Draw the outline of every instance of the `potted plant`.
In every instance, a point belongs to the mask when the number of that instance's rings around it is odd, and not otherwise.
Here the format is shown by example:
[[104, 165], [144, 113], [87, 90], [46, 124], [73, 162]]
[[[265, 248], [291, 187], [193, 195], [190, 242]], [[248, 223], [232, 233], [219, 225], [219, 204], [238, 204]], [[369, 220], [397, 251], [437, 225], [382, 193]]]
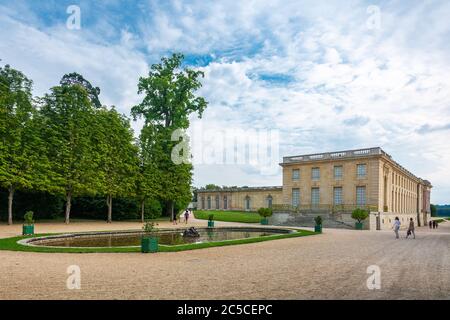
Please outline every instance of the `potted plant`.
[[34, 222], [33, 217], [34, 213], [31, 211], [29, 211], [25, 213], [24, 218], [23, 231], [23, 235], [33, 235], [34, 233]]
[[322, 231], [322, 217], [320, 216], [318, 216], [314, 218], [315, 224], [315, 232], [321, 233]]
[[155, 223], [148, 221], [144, 223], [143, 230], [144, 233], [141, 240], [141, 252], [144, 253], [149, 253], [149, 252], [153, 253], [158, 251], [158, 239], [155, 234], [157, 230], [156, 226], [155, 228]]
[[358, 209], [353, 210], [351, 217], [356, 220], [358, 221], [355, 223], [355, 229], [360, 230], [364, 229], [363, 228], [363, 222], [369, 215], [368, 211], [360, 208], [356, 208]]
[[268, 217], [272, 216], [273, 212], [271, 208], [261, 208], [259, 209], [258, 210], [258, 214], [262, 217], [261, 222], [262, 225], [268, 225]]
[[208, 228], [214, 228], [214, 219], [213, 221], [214, 215], [212, 214], [211, 213], [208, 217]]

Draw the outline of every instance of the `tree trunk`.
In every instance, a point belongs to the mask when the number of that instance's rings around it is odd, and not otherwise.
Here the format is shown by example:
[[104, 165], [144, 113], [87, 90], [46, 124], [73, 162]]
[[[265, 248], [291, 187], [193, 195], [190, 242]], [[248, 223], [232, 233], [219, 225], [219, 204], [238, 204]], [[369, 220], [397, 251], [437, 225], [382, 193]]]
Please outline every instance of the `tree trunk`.
[[144, 223], [145, 221], [145, 200], [142, 200], [141, 203], [141, 222]]
[[72, 192], [67, 192], [66, 197], [66, 204], [65, 219], [65, 223], [68, 224], [70, 223], [70, 219], [71, 205]]
[[14, 191], [15, 191], [13, 186], [11, 186], [9, 187], [8, 204], [8, 225], [12, 225], [13, 223], [13, 214], [12, 207], [13, 203]]
[[173, 219], [174, 215], [174, 202], [172, 201], [170, 201], [170, 205], [169, 209], [170, 208], [169, 212], [170, 214], [170, 221], [171, 221], [175, 220]]
[[107, 198], [108, 214], [107, 222], [110, 223], [112, 223], [112, 195], [108, 195]]

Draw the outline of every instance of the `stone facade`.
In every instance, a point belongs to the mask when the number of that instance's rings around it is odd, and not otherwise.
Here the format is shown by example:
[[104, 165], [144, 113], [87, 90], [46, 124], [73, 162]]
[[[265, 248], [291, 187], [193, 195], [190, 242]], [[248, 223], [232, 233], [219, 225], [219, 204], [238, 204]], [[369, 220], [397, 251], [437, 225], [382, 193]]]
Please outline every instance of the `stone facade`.
[[[350, 211], [356, 207], [365, 207], [371, 211], [370, 219], [366, 223], [368, 229], [387, 229], [391, 227], [395, 216], [400, 215], [400, 220], [404, 220], [404, 225], [412, 217], [416, 225], [423, 225], [427, 222], [430, 211], [430, 196], [431, 184], [427, 181], [417, 177], [393, 160], [391, 156], [379, 148], [364, 149], [288, 157], [283, 158], [283, 163], [279, 164], [283, 167], [283, 202], [292, 206], [328, 208], [332, 211], [336, 210], [345, 213], [343, 219], [347, 219], [345, 207]], [[299, 194], [298, 200], [292, 198], [294, 194]], [[313, 196], [314, 189], [317, 196]]]
[[272, 207], [273, 204], [282, 203], [282, 187], [245, 187], [241, 188], [224, 188], [212, 190], [203, 190], [205, 189], [198, 190], [197, 199], [197, 209], [206, 210], [230, 210], [255, 211], [262, 207]]
[[355, 207], [363, 207], [371, 211], [370, 218], [365, 221], [365, 228], [370, 229], [389, 229], [392, 225], [394, 217], [398, 215], [405, 226], [411, 217], [417, 225], [422, 225], [427, 223], [430, 213], [430, 192], [432, 187], [429, 181], [417, 177], [393, 160], [391, 156], [379, 148], [364, 149], [285, 157], [280, 165], [283, 169], [283, 187], [236, 188], [198, 191], [197, 207], [201, 209], [241, 210], [255, 211], [261, 207], [272, 207], [276, 210], [281, 211], [312, 213], [322, 212], [339, 213], [339, 219], [344, 222], [351, 222], [350, 213]]

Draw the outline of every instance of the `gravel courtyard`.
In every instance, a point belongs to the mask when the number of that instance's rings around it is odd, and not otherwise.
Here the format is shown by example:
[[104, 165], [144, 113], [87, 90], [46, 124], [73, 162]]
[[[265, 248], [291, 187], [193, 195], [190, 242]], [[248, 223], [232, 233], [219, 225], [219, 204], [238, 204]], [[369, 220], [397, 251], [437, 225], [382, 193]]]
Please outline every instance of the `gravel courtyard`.
[[[67, 254], [33, 253], [0, 251], [0, 299], [450, 299], [450, 222], [444, 222], [436, 231], [421, 227], [416, 230], [416, 239], [394, 239], [393, 232], [325, 229], [323, 235], [287, 239], [250, 244], [172, 253], [144, 254], [137, 253]], [[38, 232], [56, 232], [125, 229], [140, 229], [140, 223], [128, 223], [78, 222], [67, 226], [60, 223], [40, 224], [36, 226]], [[67, 269], [68, 265], [78, 265], [81, 269], [81, 290], [70, 290], [66, 289]], [[366, 271], [369, 265], [378, 265], [381, 270], [381, 290], [369, 290], [365, 284], [369, 275]], [[0, 225], [0, 239], [20, 234], [20, 225], [10, 226]], [[205, 221], [193, 221], [190, 225], [206, 225]], [[171, 226], [166, 221], [160, 227]], [[218, 226], [231, 224], [217, 222]]]

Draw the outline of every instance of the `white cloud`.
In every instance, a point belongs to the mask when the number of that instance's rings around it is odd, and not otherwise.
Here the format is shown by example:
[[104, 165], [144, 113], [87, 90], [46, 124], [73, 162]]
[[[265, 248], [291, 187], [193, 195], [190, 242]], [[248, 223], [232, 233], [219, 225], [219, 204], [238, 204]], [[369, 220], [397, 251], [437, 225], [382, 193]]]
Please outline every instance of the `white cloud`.
[[[95, 25], [101, 31], [88, 30], [73, 34], [57, 26], [43, 27], [29, 9], [24, 9], [30, 23], [17, 18], [19, 10], [7, 7], [0, 17], [0, 57], [23, 71], [35, 80], [36, 92], [40, 94], [56, 83], [65, 72], [77, 71], [102, 89], [102, 98], [105, 103], [116, 105], [125, 112], [140, 99], [136, 93], [137, 78], [147, 72], [147, 62], [153, 62], [169, 50], [212, 56], [214, 61], [202, 68], [207, 73], [201, 93], [210, 103], [202, 121], [210, 128], [278, 128], [285, 137], [280, 149], [281, 155], [375, 146], [381, 146], [403, 165], [416, 174], [432, 181], [435, 187], [432, 201], [449, 203], [450, 177], [450, 149], [448, 145], [450, 130], [445, 129], [450, 115], [450, 85], [447, 78], [450, 73], [450, 46], [448, 42], [450, 31], [450, 3], [444, 1], [404, 3], [381, 3], [381, 29], [371, 31], [366, 27], [368, 2], [362, 1], [347, 3], [340, 1], [319, 2], [315, 1], [247, 1], [243, 2], [221, 1], [207, 2], [194, 0], [189, 2], [175, 1], [169, 4], [156, 2], [141, 6], [143, 14], [136, 14], [134, 29], [115, 25], [112, 18]], [[244, 167], [196, 166], [195, 181], [198, 186], [208, 183], [259, 185], [281, 183], [277, 177], [263, 177]], [[106, 30], [120, 30], [117, 43], [105, 42], [103, 37], [111, 37]]]

